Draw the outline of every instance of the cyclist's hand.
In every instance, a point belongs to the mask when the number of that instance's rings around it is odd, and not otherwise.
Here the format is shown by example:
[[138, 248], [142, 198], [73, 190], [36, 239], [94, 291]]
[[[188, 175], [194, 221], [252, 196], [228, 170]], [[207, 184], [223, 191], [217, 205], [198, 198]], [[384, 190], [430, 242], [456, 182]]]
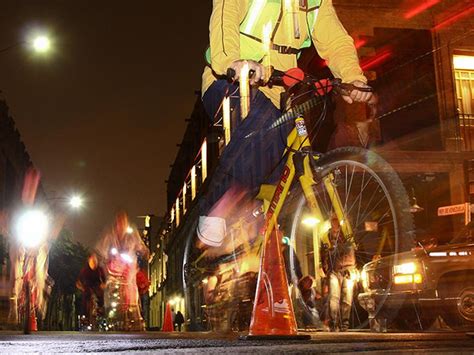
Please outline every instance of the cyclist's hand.
[[253, 75], [249, 79], [250, 85], [259, 85], [260, 81], [265, 81], [265, 73], [264, 66], [257, 62], [250, 60], [237, 60], [231, 63], [230, 68], [235, 71], [234, 81], [238, 81], [240, 76], [241, 71], [245, 64], [248, 64], [249, 71], [253, 71]]
[[[352, 91], [348, 96], [346, 95], [342, 95], [342, 97], [347, 103], [351, 104], [354, 102], [359, 102], [368, 103], [372, 101], [373, 99], [373, 93], [371, 92], [365, 92], [357, 90], [352, 90]], [[357, 87], [368, 87], [364, 82], [357, 80], [354, 81], [350, 83]]]

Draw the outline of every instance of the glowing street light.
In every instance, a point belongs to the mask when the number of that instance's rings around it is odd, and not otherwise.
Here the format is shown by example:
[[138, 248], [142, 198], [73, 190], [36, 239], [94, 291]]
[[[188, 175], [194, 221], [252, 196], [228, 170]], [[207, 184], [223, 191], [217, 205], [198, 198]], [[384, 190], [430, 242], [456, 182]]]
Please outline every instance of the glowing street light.
[[31, 209], [26, 211], [18, 218], [16, 226], [16, 233], [17, 237], [24, 247], [29, 248], [34, 248], [38, 246], [46, 239], [48, 231], [49, 223], [48, 219], [46, 215], [43, 211], [35, 209]]
[[69, 201], [70, 206], [75, 209], [79, 209], [79, 208], [83, 207], [83, 199], [81, 196], [75, 195], [71, 197]]
[[13, 49], [23, 46], [25, 46], [32, 51], [40, 55], [44, 55], [52, 51], [53, 49], [52, 41], [50, 37], [44, 34], [40, 34], [32, 34], [28, 35], [25, 39], [18, 41], [3, 48], [0, 48], [0, 53], [8, 52]]
[[44, 53], [48, 52], [51, 48], [51, 43], [50, 39], [46, 36], [45, 35], [42, 35], [35, 37], [32, 42], [33, 48], [37, 53]]
[[126, 233], [128, 234], [132, 234], [133, 232], [133, 228], [130, 226], [129, 225], [126, 229]]

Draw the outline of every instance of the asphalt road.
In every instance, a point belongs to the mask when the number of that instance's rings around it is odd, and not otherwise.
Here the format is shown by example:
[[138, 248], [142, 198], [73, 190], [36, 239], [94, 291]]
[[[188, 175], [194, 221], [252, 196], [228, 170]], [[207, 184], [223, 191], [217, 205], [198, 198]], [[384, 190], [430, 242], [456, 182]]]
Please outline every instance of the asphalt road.
[[396, 333], [376, 334], [360, 332], [354, 333], [311, 333], [311, 340], [303, 341], [251, 341], [239, 340], [236, 334], [196, 333], [163, 333], [159, 332], [137, 333], [106, 333], [41, 332], [26, 336], [18, 333], [0, 333], [0, 353], [42, 353], [46, 354], [57, 353], [96, 353], [100, 352], [153, 354], [157, 353], [168, 354], [195, 354], [199, 353], [216, 354], [286, 354], [290, 353], [303, 354], [336, 353], [385, 354], [423, 354], [427, 353], [448, 354], [474, 354], [474, 339], [463, 333], [440, 332], [428, 333]]

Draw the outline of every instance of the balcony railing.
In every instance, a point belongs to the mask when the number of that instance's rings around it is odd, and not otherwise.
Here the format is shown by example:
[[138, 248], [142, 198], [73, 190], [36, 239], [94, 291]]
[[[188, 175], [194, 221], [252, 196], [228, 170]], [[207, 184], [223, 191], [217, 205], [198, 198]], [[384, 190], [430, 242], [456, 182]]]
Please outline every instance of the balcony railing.
[[459, 113], [455, 116], [454, 125], [454, 136], [456, 143], [455, 151], [474, 151], [474, 114]]

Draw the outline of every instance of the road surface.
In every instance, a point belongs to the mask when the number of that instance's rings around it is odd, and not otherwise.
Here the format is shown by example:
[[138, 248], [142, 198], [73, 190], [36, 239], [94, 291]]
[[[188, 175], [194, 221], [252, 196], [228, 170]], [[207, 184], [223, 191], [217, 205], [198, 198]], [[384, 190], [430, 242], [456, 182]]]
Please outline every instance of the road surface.
[[363, 332], [345, 333], [309, 333], [312, 340], [300, 341], [251, 341], [239, 340], [237, 334], [197, 333], [163, 333], [159, 332], [137, 333], [114, 333], [40, 332], [26, 336], [19, 333], [9, 332], [1, 332], [0, 337], [0, 353], [72, 353], [97, 352], [154, 354], [158, 353], [167, 354], [195, 354], [199, 353], [218, 354], [284, 354], [291, 353], [304, 354], [327, 353], [349, 353], [358, 352], [362, 354], [418, 354], [433, 353], [444, 354], [449, 353], [458, 354], [474, 354], [474, 339], [464, 333], [444, 332], [416, 333], [394, 333], [376, 334]]

